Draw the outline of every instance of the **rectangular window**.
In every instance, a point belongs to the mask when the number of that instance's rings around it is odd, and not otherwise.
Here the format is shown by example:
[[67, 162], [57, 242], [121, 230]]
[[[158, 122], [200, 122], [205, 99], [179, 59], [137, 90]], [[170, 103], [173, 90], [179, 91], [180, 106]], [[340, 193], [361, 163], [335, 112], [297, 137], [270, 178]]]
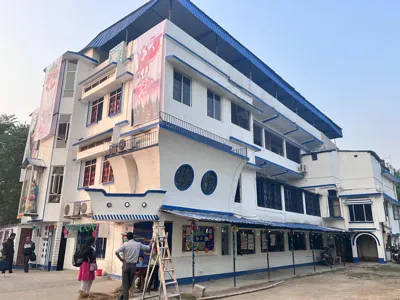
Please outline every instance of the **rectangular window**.
[[305, 191], [306, 210], [306, 214], [309, 215], [317, 216], [321, 216], [320, 209], [320, 195]]
[[399, 220], [400, 218], [399, 207], [397, 206], [392, 206], [393, 210], [394, 221], [395, 220]]
[[104, 259], [106, 255], [107, 238], [102, 238], [98, 237], [96, 240], [96, 258], [99, 259]]
[[311, 242], [310, 247], [312, 249], [323, 249], [323, 238], [321, 233], [310, 233], [311, 236], [310, 241]]
[[239, 255], [248, 254], [255, 254], [255, 232], [252, 230], [239, 230], [237, 233], [237, 252]]
[[[214, 227], [207, 227], [199, 226], [194, 232], [194, 243], [195, 251], [203, 252], [207, 253], [210, 251], [214, 251], [214, 240], [215, 234]], [[192, 230], [191, 226], [187, 226], [183, 226], [182, 249], [183, 252], [192, 251]]]
[[66, 148], [68, 139], [70, 123], [70, 115], [60, 115], [58, 129], [57, 131], [56, 148]]
[[101, 119], [102, 121], [103, 107], [103, 97], [91, 103], [90, 112], [90, 123], [88, 124], [93, 124], [99, 122]]
[[282, 232], [276, 231], [272, 231], [266, 232], [268, 231], [262, 230], [260, 235], [261, 243], [261, 252], [277, 252], [284, 251], [284, 236]]
[[109, 161], [106, 159], [105, 158], [103, 162], [102, 179], [102, 183], [109, 183], [114, 181], [113, 171]]
[[279, 155], [283, 156], [283, 139], [282, 139], [279, 137], [266, 130], [265, 131], [265, 148]]
[[173, 93], [173, 99], [189, 106], [191, 105], [191, 80], [187, 77], [176, 71], [174, 71]]
[[235, 203], [241, 203], [241, 177], [239, 177], [238, 183], [235, 195]]
[[340, 206], [339, 198], [337, 197], [328, 197], [329, 208], [330, 216], [331, 217], [341, 217], [341, 213]]
[[285, 186], [285, 207], [286, 211], [292, 212], [299, 213], [303, 214], [304, 212], [302, 194], [302, 190], [299, 189], [295, 187], [286, 185], [288, 186]]
[[230, 253], [229, 248], [230, 250], [229, 243], [229, 227], [227, 226], [222, 226], [221, 229], [221, 255], [229, 255]]
[[66, 77], [64, 85], [63, 97], [73, 97], [74, 93], [75, 78], [77, 67], [78, 60], [68, 60], [67, 67], [65, 75]]
[[221, 120], [221, 103], [220, 96], [219, 96], [211, 91], [209, 90], [207, 90], [207, 114], [208, 116], [217, 120]]
[[250, 113], [246, 110], [238, 105], [232, 102], [231, 103], [231, 122], [236, 125], [241, 127], [247, 130], [250, 130]]
[[96, 163], [96, 159], [92, 159], [94, 160], [87, 161], [85, 162], [84, 175], [84, 179], [83, 186], [87, 187], [88, 186], [94, 185], [95, 179]]
[[290, 251], [295, 250], [293, 251], [302, 250], [306, 250], [306, 241], [304, 232], [292, 232], [294, 233], [289, 233], [289, 249]]
[[256, 180], [257, 196], [257, 205], [260, 207], [282, 210], [281, 186], [278, 182], [257, 174]]
[[254, 144], [258, 145], [262, 147], [262, 127], [259, 126], [255, 124], [253, 124], [253, 132]]
[[297, 147], [288, 142], [286, 144], [286, 152], [287, 158], [297, 163], [300, 163], [300, 149]]
[[122, 92], [122, 88], [120, 88], [110, 93], [109, 110], [109, 116], [116, 114], [121, 112], [121, 104]]
[[64, 167], [53, 167], [51, 178], [51, 182], [49, 194], [49, 203], [59, 203], [62, 191], [63, 181]]
[[357, 204], [353, 205], [349, 205], [350, 221], [355, 222], [372, 222], [373, 220], [372, 213], [371, 204]]

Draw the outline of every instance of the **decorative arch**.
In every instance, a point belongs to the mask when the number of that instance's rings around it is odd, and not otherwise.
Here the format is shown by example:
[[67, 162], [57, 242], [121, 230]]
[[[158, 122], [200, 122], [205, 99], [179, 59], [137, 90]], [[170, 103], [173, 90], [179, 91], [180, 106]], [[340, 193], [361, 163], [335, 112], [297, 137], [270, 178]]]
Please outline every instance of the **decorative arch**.
[[353, 238], [352, 246], [356, 245], [356, 242], [358, 238], [362, 235], [368, 235], [375, 239], [376, 242], [378, 246], [380, 246], [380, 242], [378, 238], [373, 233], [367, 232], [358, 232]]

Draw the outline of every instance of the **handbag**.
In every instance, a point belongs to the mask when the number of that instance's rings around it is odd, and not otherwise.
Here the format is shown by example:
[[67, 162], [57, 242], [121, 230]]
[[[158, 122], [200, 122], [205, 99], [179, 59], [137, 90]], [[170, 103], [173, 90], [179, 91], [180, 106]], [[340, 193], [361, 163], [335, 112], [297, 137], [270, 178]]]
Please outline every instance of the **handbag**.
[[35, 262], [36, 260], [36, 255], [33, 251], [30, 256], [30, 259], [28, 259], [32, 262]]
[[90, 263], [90, 271], [93, 271], [91, 272], [97, 271], [98, 267], [96, 262], [92, 262], [94, 263]]

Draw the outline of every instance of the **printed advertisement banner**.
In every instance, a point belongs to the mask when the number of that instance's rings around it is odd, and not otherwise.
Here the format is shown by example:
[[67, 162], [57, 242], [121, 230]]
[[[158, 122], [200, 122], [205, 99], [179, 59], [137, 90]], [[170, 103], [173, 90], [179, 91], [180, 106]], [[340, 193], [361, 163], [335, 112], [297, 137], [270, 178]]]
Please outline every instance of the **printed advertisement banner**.
[[27, 158], [37, 158], [37, 154], [35, 138], [35, 134], [39, 109], [36, 109], [31, 115], [31, 122], [27, 139], [27, 141], [24, 154], [23, 161]]
[[54, 119], [53, 117], [56, 111], [58, 105], [57, 100], [56, 102], [59, 88], [59, 84], [62, 66], [62, 57], [60, 57], [46, 68], [46, 72], [42, 95], [41, 103], [37, 121], [37, 125], [34, 137], [34, 140], [37, 141], [46, 138], [50, 136], [54, 133], [53, 129], [55, 128]]
[[161, 93], [162, 68], [164, 60], [163, 57], [163, 37], [165, 30], [165, 26], [166, 22], [164, 21], [148, 31], [134, 41], [133, 49], [134, 71], [135, 77], [134, 81], [133, 100], [132, 106], [133, 112], [133, 126], [137, 126], [155, 119], [159, 117]]

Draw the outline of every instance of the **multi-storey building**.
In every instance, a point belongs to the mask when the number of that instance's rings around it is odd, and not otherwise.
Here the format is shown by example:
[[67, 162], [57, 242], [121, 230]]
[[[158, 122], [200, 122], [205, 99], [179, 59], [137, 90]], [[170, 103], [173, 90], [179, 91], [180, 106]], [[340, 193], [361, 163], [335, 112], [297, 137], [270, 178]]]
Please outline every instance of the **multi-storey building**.
[[[46, 70], [46, 86], [56, 87], [57, 93], [48, 88], [44, 92], [40, 110], [34, 114], [24, 167], [20, 212], [23, 222], [35, 224], [34, 237], [39, 243], [38, 263], [51, 269], [72, 268], [70, 260], [75, 250], [92, 234], [96, 232], [98, 263], [108, 274], [120, 275], [120, 262], [114, 258], [114, 250], [122, 243], [124, 232], [131, 230], [145, 241], [151, 236], [152, 222], [158, 220], [166, 226], [178, 277], [183, 282], [191, 276], [190, 268], [193, 245], [196, 252], [196, 276], [200, 279], [230, 276], [232, 271], [232, 255], [241, 254], [236, 261], [239, 272], [256, 272], [266, 268], [265, 251], [270, 252], [270, 268], [307, 264], [319, 259], [319, 249], [327, 245], [351, 251], [350, 241], [334, 236], [346, 228], [341, 224], [329, 223], [323, 215], [327, 200], [308, 187], [307, 166], [301, 163], [311, 152], [337, 149], [330, 139], [342, 137], [342, 129], [310, 103], [271, 69], [188, 0], [151, 1], [102, 32], [80, 52], [67, 52]], [[191, 227], [194, 220], [198, 229], [192, 242]]]

